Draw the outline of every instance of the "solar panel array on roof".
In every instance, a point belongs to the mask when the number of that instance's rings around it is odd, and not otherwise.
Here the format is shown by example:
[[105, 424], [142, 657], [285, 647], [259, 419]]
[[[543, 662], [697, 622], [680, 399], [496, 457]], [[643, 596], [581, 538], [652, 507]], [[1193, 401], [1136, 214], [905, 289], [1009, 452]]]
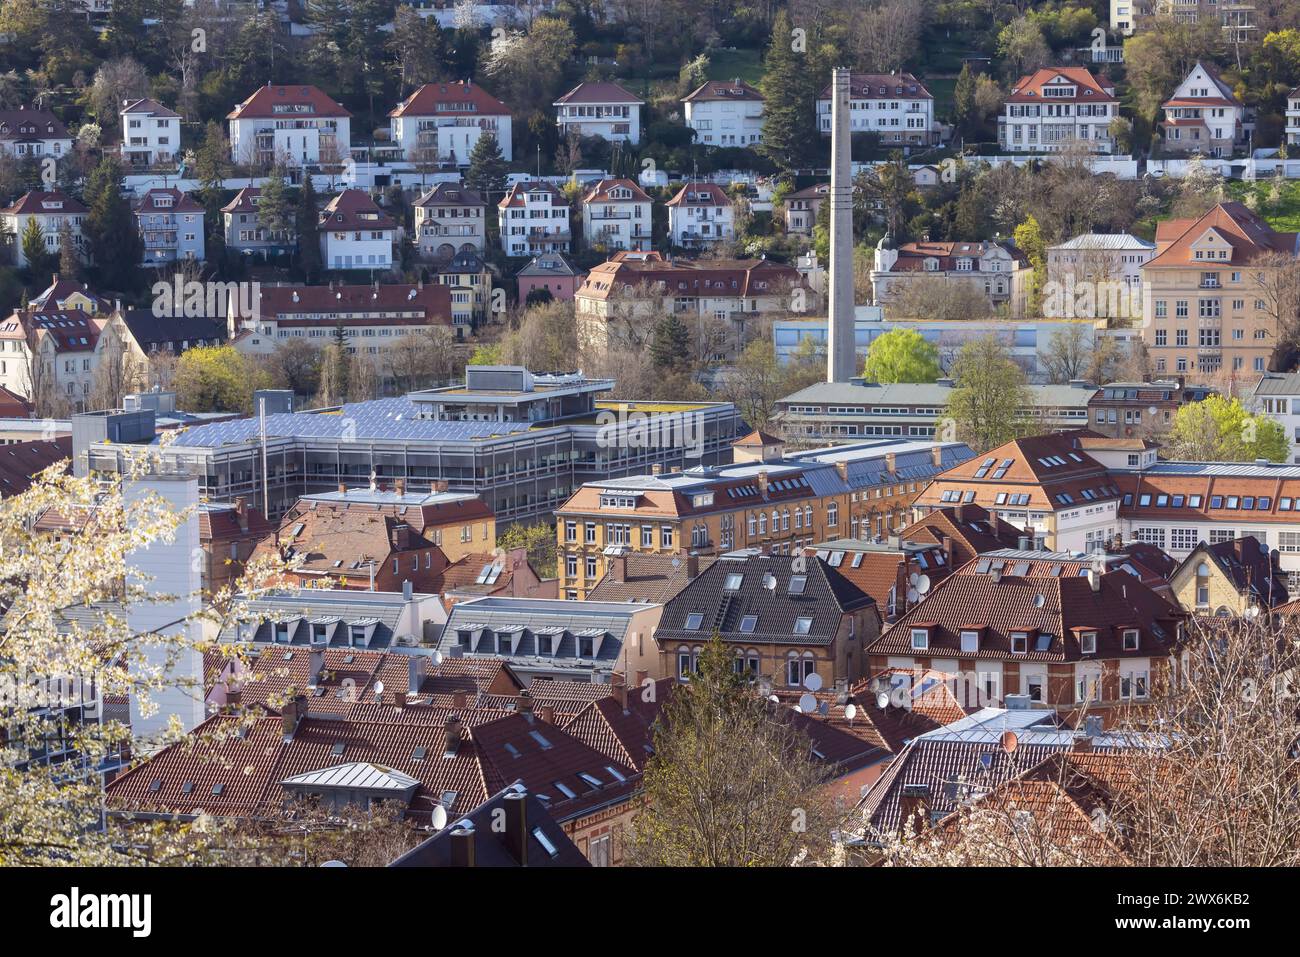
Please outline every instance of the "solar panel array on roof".
[[[417, 406], [405, 398], [390, 398], [344, 405], [339, 413], [278, 413], [266, 416], [266, 429], [268, 437], [289, 437], [349, 440], [395, 440], [462, 441], [527, 431], [530, 425], [517, 422], [451, 422], [417, 418]], [[255, 417], [192, 427], [177, 438], [176, 446], [210, 448], [256, 440], [260, 429], [259, 418]]]

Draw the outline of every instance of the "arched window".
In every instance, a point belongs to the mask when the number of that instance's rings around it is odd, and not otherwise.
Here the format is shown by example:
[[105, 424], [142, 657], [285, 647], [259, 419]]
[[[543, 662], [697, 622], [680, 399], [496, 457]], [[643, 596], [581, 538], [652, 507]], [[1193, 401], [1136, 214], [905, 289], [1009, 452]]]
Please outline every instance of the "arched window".
[[760, 535], [767, 533], [767, 518], [766, 513], [760, 512], [758, 518], [758, 530]]
[[804, 521], [805, 527], [811, 529], [813, 525], [813, 512], [811, 504], [804, 507]]
[[827, 525], [831, 527], [837, 526], [838, 522], [838, 506], [836, 502], [832, 501], [827, 505]]
[[802, 528], [802, 510], [797, 506], [794, 510], [794, 527], [797, 531]]
[[790, 513], [788, 509], [782, 509], [781, 515], [782, 523], [782, 530], [785, 531], [790, 529]]

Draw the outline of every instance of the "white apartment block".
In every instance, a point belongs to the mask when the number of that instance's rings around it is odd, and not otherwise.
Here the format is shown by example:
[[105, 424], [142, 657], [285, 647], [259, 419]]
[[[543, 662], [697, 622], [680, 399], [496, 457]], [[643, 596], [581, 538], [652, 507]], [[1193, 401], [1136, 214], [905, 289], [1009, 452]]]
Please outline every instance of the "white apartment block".
[[570, 251], [571, 239], [570, 209], [566, 197], [554, 186], [545, 182], [523, 182], [513, 185], [498, 205], [500, 242], [503, 250], [509, 256], [533, 256], [543, 253], [566, 253]]
[[314, 86], [288, 85], [273, 86], [267, 83], [234, 108], [227, 116], [232, 161], [238, 164], [265, 168], [279, 162], [289, 165], [307, 166], [340, 164], [350, 158], [350, 113]]
[[609, 82], [583, 82], [553, 104], [561, 138], [571, 131], [583, 136], [597, 136], [612, 142], [623, 141], [636, 145], [640, 140], [640, 110], [646, 104], [617, 83]]
[[397, 223], [377, 206], [370, 196], [361, 190], [347, 189], [334, 198], [322, 211], [318, 226], [323, 266], [328, 270], [353, 269], [387, 270], [393, 267], [393, 245], [397, 237]]
[[1285, 115], [1286, 119], [1286, 137], [1288, 145], [1295, 145], [1300, 144], [1300, 86], [1288, 92]]
[[1110, 122], [1118, 116], [1119, 104], [1112, 82], [1097, 79], [1086, 67], [1052, 67], [1040, 69], [1020, 79], [1006, 100], [998, 123], [999, 145], [1009, 151], [1036, 153], [1058, 151], [1071, 142], [1082, 142], [1093, 152], [1112, 153], [1115, 145], [1109, 131]]
[[[852, 73], [850, 80], [850, 130], [852, 134], [876, 133], [884, 145], [931, 145], [938, 142], [939, 134], [934, 115], [934, 98], [925, 86], [910, 73], [888, 74]], [[816, 104], [819, 131], [824, 135], [830, 136], [832, 92], [829, 83], [821, 92]]]
[[733, 203], [721, 186], [710, 183], [686, 183], [668, 203], [670, 241], [674, 246], [699, 248], [734, 239], [735, 233]]
[[73, 242], [84, 255], [85, 243], [82, 232], [83, 221], [88, 212], [87, 208], [77, 200], [58, 191], [29, 191], [11, 205], [0, 210], [0, 238], [9, 250], [9, 258], [18, 268], [26, 268], [29, 264], [23, 249], [23, 237], [31, 221], [35, 221], [40, 228], [46, 253], [57, 258], [60, 252], [60, 230], [65, 223], [70, 227]]
[[1253, 411], [1267, 416], [1278, 422], [1285, 431], [1290, 447], [1289, 461], [1300, 465], [1300, 373], [1266, 373], [1256, 386], [1253, 397]]
[[1162, 105], [1163, 117], [1160, 123], [1166, 152], [1199, 153], [1215, 157], [1231, 157], [1237, 144], [1244, 141], [1247, 130], [1245, 107], [1211, 65], [1198, 61], [1170, 98]]
[[157, 164], [171, 163], [178, 155], [180, 150], [180, 115], [151, 99], [125, 100], [120, 113], [122, 128], [121, 156], [126, 163], [136, 166], [151, 166]]
[[[1155, 255], [1155, 244], [1129, 234], [1109, 234], [1087, 233], [1047, 248], [1047, 282], [1056, 284], [1054, 290], [1071, 299], [1071, 307], [1061, 314], [1069, 318], [1138, 318], [1141, 314], [1142, 266]], [[1074, 304], [1082, 304], [1090, 315], [1077, 315]], [[1088, 302], [1093, 304], [1092, 310], [1086, 309]]]
[[463, 83], [431, 83], [423, 85], [389, 113], [391, 141], [400, 148], [402, 157], [411, 162], [444, 162], [463, 167], [468, 165], [471, 153], [483, 134], [490, 133], [495, 136], [506, 162], [512, 160], [512, 130], [510, 109], [482, 88], [467, 81]]
[[588, 190], [582, 200], [584, 241], [588, 248], [600, 246], [610, 252], [620, 250], [645, 251], [650, 249], [653, 203], [650, 197], [631, 179], [602, 179]]
[[696, 143], [707, 146], [728, 147], [745, 147], [760, 143], [762, 139], [764, 98], [756, 88], [738, 78], [730, 82], [714, 80], [707, 81], [683, 99], [686, 126], [696, 132]]
[[423, 258], [447, 260], [461, 252], [483, 252], [486, 247], [486, 222], [487, 204], [480, 194], [457, 183], [440, 183], [414, 203], [414, 242]]

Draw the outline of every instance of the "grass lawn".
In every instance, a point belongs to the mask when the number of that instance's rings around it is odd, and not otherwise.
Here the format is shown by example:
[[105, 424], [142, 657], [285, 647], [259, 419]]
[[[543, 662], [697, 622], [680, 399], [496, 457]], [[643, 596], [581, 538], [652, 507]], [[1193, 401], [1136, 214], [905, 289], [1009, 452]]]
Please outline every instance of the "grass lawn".
[[755, 49], [720, 50], [710, 55], [710, 63], [707, 78], [715, 80], [732, 80], [738, 77], [756, 87], [762, 76], [762, 51]]
[[1256, 210], [1275, 230], [1286, 232], [1300, 232], [1300, 181], [1286, 181], [1281, 186], [1281, 197], [1276, 204], [1270, 205], [1268, 197], [1272, 187], [1271, 181], [1261, 181], [1252, 183], [1234, 181], [1227, 184], [1226, 190], [1229, 197], [1240, 200], [1253, 193], [1257, 200]]

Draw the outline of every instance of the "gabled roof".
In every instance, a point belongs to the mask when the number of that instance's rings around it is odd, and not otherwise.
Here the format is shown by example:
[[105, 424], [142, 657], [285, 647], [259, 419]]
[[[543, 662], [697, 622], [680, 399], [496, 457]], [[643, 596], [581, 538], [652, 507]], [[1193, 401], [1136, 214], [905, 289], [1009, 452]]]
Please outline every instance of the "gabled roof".
[[416, 201], [413, 205], [419, 207], [448, 206], [477, 206], [486, 207], [487, 201], [477, 191], [470, 189], [459, 183], [445, 183], [438, 183]]
[[463, 83], [426, 83], [412, 93], [387, 115], [391, 117], [422, 116], [448, 116], [484, 115], [507, 116], [511, 114], [508, 107], [481, 87], [467, 81]]
[[845, 615], [876, 606], [872, 598], [819, 559], [806, 559], [803, 573], [794, 573], [789, 557], [755, 555], [725, 556], [710, 566], [665, 605], [656, 634], [656, 639], [707, 641], [715, 630], [729, 643], [827, 646], [833, 643]]
[[260, 196], [260, 187], [248, 186], [240, 189], [236, 195], [229, 203], [222, 207], [221, 211], [228, 213], [257, 213], [257, 200]]
[[180, 118], [180, 114], [167, 108], [157, 101], [150, 98], [128, 100], [120, 111], [120, 115], [133, 114], [143, 114], [161, 118]]
[[347, 110], [315, 86], [291, 85], [268, 85], [260, 87], [232, 110], [226, 118], [230, 120], [245, 119], [298, 118], [322, 117], [333, 118], [343, 118], [352, 116]]
[[552, 184], [544, 181], [522, 181], [512, 185], [497, 205], [499, 208], [522, 207], [526, 205], [526, 198], [528, 194], [537, 193], [545, 193], [550, 195], [550, 205], [568, 207], [568, 200], [564, 193]]
[[616, 82], [582, 82], [556, 101], [552, 105], [573, 104], [642, 104], [645, 103]]
[[936, 508], [898, 533], [902, 540], [943, 544], [946, 537], [952, 545], [951, 565], [956, 568], [982, 553], [1002, 548], [1016, 547], [1024, 532], [1004, 520], [994, 512], [972, 503], [968, 505], [959, 504]]
[[[603, 178], [591, 186], [582, 198], [582, 204], [595, 203], [623, 202], [646, 203], [652, 202], [650, 198], [633, 180], [625, 178]], [[609, 193], [616, 188], [626, 190], [630, 195], [617, 198], [612, 197]]]
[[[994, 564], [984, 556], [960, 568], [942, 581], [867, 648], [869, 655], [915, 656], [911, 634], [913, 628], [928, 630], [926, 656], [1035, 661], [1076, 661], [1165, 656], [1177, 647], [1180, 622], [1188, 616], [1127, 571], [1108, 571], [1098, 577], [1096, 589], [1089, 577], [1033, 577], [1029, 559]], [[1095, 652], [1085, 654], [1080, 645], [1080, 633], [1095, 632]], [[962, 650], [961, 632], [978, 631], [976, 650]], [[1136, 649], [1124, 648], [1123, 633], [1134, 628], [1139, 632]], [[1012, 633], [1026, 634], [1025, 651], [1013, 651]]]
[[51, 139], [67, 139], [71, 138], [64, 124], [51, 111], [31, 108], [24, 106], [18, 109], [0, 110], [0, 141], [27, 141]]
[[154, 187], [148, 190], [134, 203], [134, 209], [137, 215], [155, 211], [194, 213], [204, 214], [205, 208], [183, 191], [173, 188]]
[[1265, 609], [1273, 608], [1286, 603], [1289, 599], [1286, 573], [1275, 563], [1275, 553], [1253, 536], [1247, 535], [1235, 539], [1212, 544], [1201, 543], [1187, 555], [1174, 574], [1181, 576], [1185, 569], [1194, 569], [1202, 563], [1208, 561], [1218, 568], [1238, 594]]
[[[1043, 67], [1033, 73], [1021, 77], [1005, 101], [1011, 103], [1061, 102], [1070, 103], [1115, 102], [1115, 92], [1113, 83], [1096, 77], [1085, 67]], [[1076, 93], [1075, 97], [1044, 96], [1043, 91], [1045, 87], [1075, 85]]]
[[[885, 74], [852, 72], [850, 76], [850, 96], [855, 98], [870, 99], [885, 97], [893, 99], [934, 99], [927, 88], [912, 74], [907, 72]], [[819, 99], [829, 99], [832, 94], [832, 84], [827, 84], [820, 92]]]
[[688, 103], [712, 101], [748, 101], [763, 102], [764, 98], [760, 91], [743, 80], [738, 78], [731, 81], [719, 80], [708, 80], [681, 100]]
[[214, 316], [156, 315], [152, 309], [128, 309], [121, 312], [121, 318], [135, 341], [146, 353], [150, 351], [150, 343], [166, 344], [203, 339], [210, 343], [226, 341], [228, 330], [226, 316]]
[[95, 314], [106, 314], [112, 311], [114, 307], [113, 301], [89, 289], [86, 283], [60, 278], [57, 273], [53, 275], [51, 285], [28, 302], [28, 310], [36, 312], [60, 312], [71, 308], [67, 305], [75, 295], [88, 299]]
[[[403, 324], [425, 324], [439, 321], [450, 323], [451, 315], [449, 288], [437, 283], [427, 284], [311, 285], [261, 286], [254, 307], [259, 317], [284, 323], [320, 324], [321, 320], [304, 317], [321, 314], [343, 314], [346, 322], [362, 322], [365, 314], [380, 312], [389, 314], [387, 318], [372, 321], [386, 325]], [[408, 313], [412, 315], [396, 317], [392, 313]]]
[[[461, 856], [464, 852], [453, 845], [463, 838], [473, 845], [473, 867], [587, 867], [591, 865], [561, 827], [549, 814], [545, 805], [517, 781], [468, 813], [449, 819], [448, 826], [392, 862], [390, 867], [446, 867], [470, 864]], [[521, 843], [511, 832], [521, 819], [525, 830]]]
[[926, 260], [937, 260], [939, 271], [953, 271], [959, 259], [979, 260], [996, 250], [1004, 251], [1014, 262], [1027, 266], [1028, 260], [1024, 253], [1012, 244], [984, 240], [977, 242], [922, 241], [905, 243], [898, 247], [896, 259], [888, 271], [893, 272], [924, 271]]
[[0, 446], [0, 498], [22, 493], [30, 487], [34, 475], [57, 462], [72, 457], [71, 436], [65, 436], [49, 440], [42, 440], [14, 443]]
[[557, 253], [544, 253], [533, 257], [527, 264], [516, 273], [516, 277], [549, 276], [576, 276], [580, 274], [563, 254]]
[[1180, 87], [1188, 81], [1198, 68], [1205, 73], [1214, 89], [1214, 94], [1206, 96], [1175, 96], [1161, 105], [1163, 109], [1174, 107], [1201, 107], [1222, 106], [1239, 108], [1243, 105], [1234, 92], [1231, 86], [1224, 81], [1213, 64], [1198, 60], [1179, 86]]
[[323, 230], [394, 230], [398, 224], [386, 213], [382, 210], [366, 192], [356, 189], [345, 189], [328, 203], [321, 212], [319, 224]]
[[692, 183], [688, 182], [669, 200], [664, 204], [668, 207], [730, 207], [734, 204], [723, 188], [717, 184], [697, 182]]
[[[587, 594], [588, 599], [598, 601], [638, 601], [652, 603], [666, 603], [691, 582], [688, 561], [671, 555], [636, 552], [630, 552], [623, 557], [626, 563], [626, 573], [622, 579], [615, 579], [614, 561], [610, 561], [605, 575]], [[707, 569], [718, 559], [712, 556], [697, 556], [698, 568]]]
[[[1197, 219], [1166, 220], [1157, 225], [1157, 254], [1145, 264], [1144, 269], [1177, 268], [1213, 268], [1248, 263], [1256, 258], [1279, 252], [1295, 256], [1300, 234], [1276, 232], [1260, 217], [1239, 201], [1230, 201], [1219, 204]], [[1193, 246], [1201, 242], [1207, 233], [1214, 233], [1215, 241], [1210, 245], [1227, 246], [1231, 252], [1229, 259], [1195, 259]]]
[[25, 193], [6, 208], [0, 209], [0, 213], [11, 215], [30, 215], [34, 214], [49, 215], [84, 215], [89, 211], [80, 201], [60, 191], [31, 190]]
[[599, 264], [590, 270], [576, 294], [584, 298], [607, 299], [620, 293], [643, 286], [653, 289], [662, 288], [662, 295], [678, 294], [707, 295], [710, 288], [734, 297], [743, 298], [774, 295], [788, 287], [808, 286], [796, 268], [767, 259], [677, 261], [669, 262], [658, 259], [635, 260], [624, 257]]

